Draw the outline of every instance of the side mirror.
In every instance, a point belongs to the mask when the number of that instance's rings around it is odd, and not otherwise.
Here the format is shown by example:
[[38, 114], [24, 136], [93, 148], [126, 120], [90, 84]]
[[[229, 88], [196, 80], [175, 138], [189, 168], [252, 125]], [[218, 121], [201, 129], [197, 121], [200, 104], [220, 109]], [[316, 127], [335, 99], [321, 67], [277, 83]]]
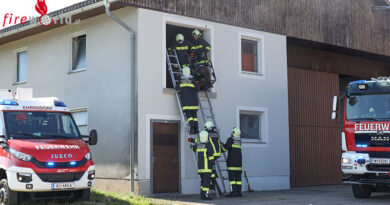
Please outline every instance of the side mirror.
[[336, 96], [334, 96], [333, 101], [332, 114], [331, 118], [332, 120], [336, 120], [337, 119], [337, 115], [338, 101], [338, 97]]
[[4, 135], [0, 135], [0, 147], [4, 149], [5, 148], [8, 146], [7, 140], [5, 136]]
[[90, 135], [89, 136], [85, 135], [82, 136], [83, 140], [90, 145], [96, 145], [97, 143], [97, 137], [98, 139], [97, 131], [94, 129], [90, 131]]
[[94, 129], [90, 131], [89, 142], [87, 142], [91, 145], [96, 145], [98, 140], [98, 135], [96, 130]]

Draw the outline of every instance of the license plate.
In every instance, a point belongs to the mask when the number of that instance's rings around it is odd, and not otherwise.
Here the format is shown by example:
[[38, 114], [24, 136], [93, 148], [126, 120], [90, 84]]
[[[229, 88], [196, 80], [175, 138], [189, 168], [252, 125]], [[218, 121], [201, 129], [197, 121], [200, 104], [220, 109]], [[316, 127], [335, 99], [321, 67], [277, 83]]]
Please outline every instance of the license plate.
[[377, 164], [390, 164], [390, 159], [388, 158], [371, 158], [370, 161], [370, 163]]
[[73, 189], [75, 187], [75, 183], [74, 182], [72, 183], [58, 183], [52, 184], [52, 189], [54, 190], [69, 189]]

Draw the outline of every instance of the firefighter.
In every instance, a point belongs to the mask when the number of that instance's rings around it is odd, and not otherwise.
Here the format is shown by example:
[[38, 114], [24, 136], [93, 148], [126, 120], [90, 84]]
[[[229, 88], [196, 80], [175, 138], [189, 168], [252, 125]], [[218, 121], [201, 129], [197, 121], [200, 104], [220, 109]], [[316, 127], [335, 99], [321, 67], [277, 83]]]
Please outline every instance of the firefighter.
[[228, 152], [227, 166], [231, 192], [227, 197], [240, 197], [242, 196], [241, 191], [242, 182], [241, 178], [242, 170], [242, 159], [241, 146], [241, 142], [240, 138], [241, 132], [239, 128], [233, 128], [232, 132], [231, 137], [229, 137], [224, 147]]
[[198, 85], [192, 77], [191, 72], [189, 67], [185, 66], [182, 70], [182, 76], [179, 84], [177, 85], [176, 86], [176, 90], [179, 92], [182, 109], [187, 119], [187, 124], [191, 125], [190, 126], [190, 134], [197, 134], [198, 132], [198, 121], [197, 114], [199, 107], [199, 103], [197, 93], [199, 89]]
[[211, 48], [209, 43], [201, 37], [201, 33], [199, 30], [195, 29], [194, 31], [193, 29], [192, 35], [193, 39], [194, 39], [192, 48], [191, 49], [193, 53], [194, 61], [195, 59], [195, 64], [202, 65], [207, 65], [208, 63], [208, 57], [207, 55]]
[[211, 72], [209, 66], [208, 53], [211, 49], [210, 45], [207, 41], [202, 38], [201, 33], [199, 30], [195, 29], [192, 33], [193, 40], [193, 45], [191, 49], [193, 54], [191, 59], [195, 76], [195, 80], [198, 82], [200, 87], [202, 91], [207, 91], [211, 86], [212, 88], [211, 79]]
[[208, 139], [208, 135], [207, 131], [201, 131], [203, 132], [199, 133], [200, 142], [195, 145], [192, 149], [196, 154], [198, 170], [198, 174], [200, 175], [201, 181], [201, 189], [200, 193], [201, 195], [201, 199], [206, 200], [211, 200], [212, 198], [208, 196], [208, 193], [210, 189], [210, 185], [211, 177], [212, 172], [211, 167], [214, 162], [214, 158], [213, 154], [212, 147]]
[[[212, 144], [213, 151], [213, 155], [215, 160], [216, 160], [221, 157], [222, 151], [224, 149], [221, 144], [222, 144], [220, 138], [219, 134], [216, 129], [212, 121], [207, 121], [204, 126], [206, 131], [208, 132], [209, 139], [211, 146]], [[212, 171], [213, 171], [211, 176], [212, 180], [212, 184], [211, 188], [214, 189], [217, 182], [216, 183], [216, 179], [218, 176], [216, 170], [215, 164], [213, 164]]]
[[185, 39], [183, 34], [180, 33], [176, 35], [176, 41], [170, 46], [169, 51], [176, 50], [179, 62], [182, 68], [186, 66], [189, 67], [190, 67], [190, 54], [192, 57], [191, 50], [192, 46], [191, 42]]

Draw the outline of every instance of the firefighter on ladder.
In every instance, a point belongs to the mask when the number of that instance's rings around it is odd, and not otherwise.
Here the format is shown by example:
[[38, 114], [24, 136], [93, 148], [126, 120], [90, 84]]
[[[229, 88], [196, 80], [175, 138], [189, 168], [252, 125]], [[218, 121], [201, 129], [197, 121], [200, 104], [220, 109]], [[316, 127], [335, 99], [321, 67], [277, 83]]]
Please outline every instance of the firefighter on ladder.
[[229, 137], [224, 147], [228, 152], [227, 166], [231, 192], [227, 197], [241, 197], [242, 175], [241, 177], [242, 171], [242, 159], [241, 146], [241, 142], [240, 138], [241, 132], [239, 128], [233, 128], [231, 137]]
[[[204, 126], [206, 131], [208, 132], [209, 139], [211, 146], [212, 144], [214, 160], [216, 161], [217, 159], [221, 157], [222, 153], [223, 150], [224, 152], [224, 149], [221, 142], [219, 134], [216, 129], [215, 125], [211, 121], [207, 121]], [[218, 176], [216, 171], [215, 162], [212, 167], [212, 171], [211, 180], [212, 184], [210, 188], [215, 189], [217, 183], [216, 179]]]
[[176, 89], [180, 96], [180, 100], [182, 108], [183, 111], [186, 117], [187, 122], [186, 123], [190, 125], [190, 134], [196, 134], [199, 132], [198, 127], [198, 119], [197, 114], [199, 107], [199, 103], [197, 95], [199, 88], [197, 84], [193, 78], [192, 79], [190, 68], [186, 66], [182, 69], [182, 76], [180, 82], [177, 86], [176, 84]]
[[207, 131], [202, 131], [199, 135], [199, 143], [197, 143], [193, 148], [192, 146], [193, 151], [196, 153], [198, 172], [199, 176], [200, 174], [201, 182], [201, 192], [200, 190], [201, 199], [206, 200], [211, 200], [212, 198], [208, 196], [208, 193], [210, 189], [211, 180], [211, 176], [212, 172], [211, 167], [214, 162], [214, 159], [212, 147], [208, 139], [208, 135]]
[[[185, 39], [183, 34], [180, 33], [176, 35], [176, 40], [168, 49], [168, 51], [176, 50], [176, 53], [180, 64], [182, 68], [186, 66], [189, 67], [190, 67], [190, 54], [191, 56], [193, 55], [191, 51], [192, 45], [189, 41]], [[174, 66], [172, 67], [176, 68], [178, 67]]]
[[209, 85], [211, 80], [211, 71], [210, 73], [208, 54], [209, 53], [211, 49], [210, 45], [207, 41], [202, 38], [201, 33], [199, 30], [195, 29], [192, 33], [193, 40], [193, 45], [191, 48], [191, 60], [194, 66], [195, 79], [198, 81], [202, 91], [207, 91], [210, 86], [212, 86], [213, 85]]

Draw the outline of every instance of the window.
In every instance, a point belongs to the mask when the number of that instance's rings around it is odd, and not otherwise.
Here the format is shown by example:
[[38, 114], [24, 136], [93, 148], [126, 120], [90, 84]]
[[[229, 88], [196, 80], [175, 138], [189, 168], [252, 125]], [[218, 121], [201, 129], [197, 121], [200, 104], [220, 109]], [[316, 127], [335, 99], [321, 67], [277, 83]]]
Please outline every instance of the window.
[[242, 63], [241, 67], [242, 71], [249, 72], [253, 72], [257, 73], [259, 72], [258, 65], [258, 42], [253, 40], [243, 39], [241, 39], [241, 65]]
[[267, 108], [261, 107], [237, 106], [237, 117], [236, 119], [238, 126], [241, 130], [241, 138], [244, 143], [250, 143], [263, 144], [268, 147], [268, 115]]
[[263, 113], [259, 112], [240, 111], [240, 128], [242, 132], [241, 136], [242, 138], [255, 139], [260, 139], [262, 138], [261, 133], [261, 122], [262, 114]]
[[81, 35], [72, 37], [72, 70], [70, 71], [74, 71], [85, 70], [86, 68], [86, 34]]
[[27, 82], [27, 56], [27, 50], [25, 50], [16, 53], [16, 70], [17, 68], [16, 75], [16, 83], [22, 83]]
[[70, 112], [72, 112], [72, 115], [81, 134], [84, 135], [89, 135], [88, 124], [88, 113], [87, 108], [81, 108], [79, 109], [74, 109]]

